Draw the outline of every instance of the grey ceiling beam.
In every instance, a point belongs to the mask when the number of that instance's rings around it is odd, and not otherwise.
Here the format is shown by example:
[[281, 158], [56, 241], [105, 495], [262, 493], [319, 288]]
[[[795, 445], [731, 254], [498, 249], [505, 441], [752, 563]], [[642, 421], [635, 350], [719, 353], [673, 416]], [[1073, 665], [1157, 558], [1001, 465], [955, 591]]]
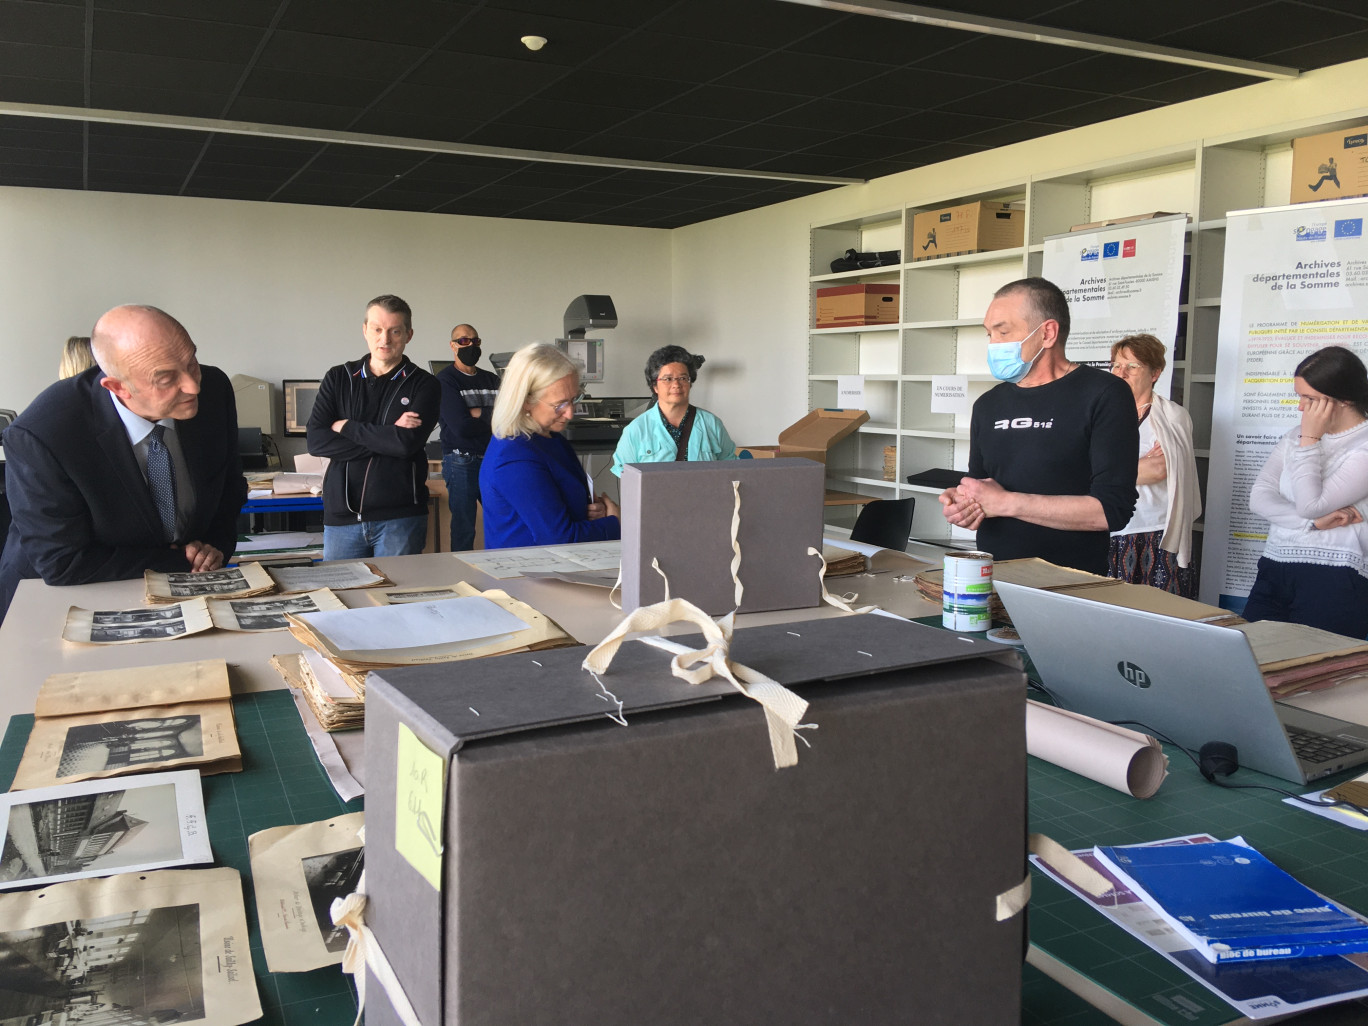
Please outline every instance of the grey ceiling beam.
[[0, 101], [0, 115], [16, 116], [215, 133], [315, 143], [381, 148], [439, 154], [540, 163], [567, 164], [608, 168], [844, 186], [866, 183], [867, 179], [813, 175], [572, 154], [332, 130], [304, 128], [228, 120]]
[[780, 0], [790, 3], [911, 23], [1158, 61], [1267, 79], [1291, 79], [1299, 77], [1301, 71], [1291, 67], [1255, 62], [1104, 36], [950, 11], [887, 0]]

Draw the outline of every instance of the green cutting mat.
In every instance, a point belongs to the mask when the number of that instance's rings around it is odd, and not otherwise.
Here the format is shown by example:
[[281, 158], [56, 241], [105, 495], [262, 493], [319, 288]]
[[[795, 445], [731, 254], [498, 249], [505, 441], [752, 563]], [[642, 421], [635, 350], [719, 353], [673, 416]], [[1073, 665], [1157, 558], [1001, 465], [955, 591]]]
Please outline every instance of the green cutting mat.
[[[362, 798], [344, 804], [334, 791], [314, 752], [288, 690], [237, 695], [233, 701], [244, 771], [202, 777], [207, 822], [216, 864], [237, 869], [242, 875], [252, 958], [263, 1010], [260, 1023], [270, 1026], [346, 1026], [356, 1018], [357, 1002], [351, 979], [334, 966], [306, 973], [271, 974], [267, 971], [258, 928], [247, 847], [248, 835], [269, 827], [320, 820], [363, 809]], [[0, 752], [0, 788], [9, 789], [33, 723], [32, 715], [12, 716]]]
[[[1030, 831], [1045, 833], [1072, 850], [1100, 844], [1129, 844], [1204, 831], [1223, 839], [1239, 835], [1305, 884], [1357, 910], [1368, 911], [1368, 834], [1282, 803], [1282, 796], [1266, 791], [1227, 790], [1207, 782], [1181, 751], [1166, 745], [1171, 771], [1154, 798], [1137, 800], [1041, 760], [1029, 759]], [[1034, 868], [1029, 934], [1032, 944], [1160, 1022], [1177, 1026], [1216, 1026], [1243, 1019], [1229, 1005]], [[1298, 793], [1313, 791], [1242, 768], [1230, 782], [1268, 784]], [[1362, 1021], [1368, 1022], [1368, 1004], [1362, 1004]]]

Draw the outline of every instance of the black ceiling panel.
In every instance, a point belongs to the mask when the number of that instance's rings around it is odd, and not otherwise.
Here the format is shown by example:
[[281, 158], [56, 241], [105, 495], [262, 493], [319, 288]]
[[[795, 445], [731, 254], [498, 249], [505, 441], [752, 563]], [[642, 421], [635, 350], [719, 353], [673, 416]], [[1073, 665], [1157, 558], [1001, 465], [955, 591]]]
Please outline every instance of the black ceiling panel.
[[[293, 140], [4, 115], [0, 105], [0, 185], [107, 190], [671, 227], [821, 191], [825, 184], [550, 163], [329, 143], [320, 135], [334, 131], [632, 161], [687, 163], [792, 175], [875, 177], [1251, 84], [1246, 76], [762, 0], [260, 0], [0, 0], [0, 102], [93, 108], [150, 117], [182, 115], [282, 126], [319, 137]], [[952, 10], [1310, 69], [1368, 55], [1368, 7], [1363, 0], [1164, 0], [1125, 6], [1110, 0], [943, 0]], [[519, 41], [530, 33], [548, 38], [545, 49], [533, 53]]]

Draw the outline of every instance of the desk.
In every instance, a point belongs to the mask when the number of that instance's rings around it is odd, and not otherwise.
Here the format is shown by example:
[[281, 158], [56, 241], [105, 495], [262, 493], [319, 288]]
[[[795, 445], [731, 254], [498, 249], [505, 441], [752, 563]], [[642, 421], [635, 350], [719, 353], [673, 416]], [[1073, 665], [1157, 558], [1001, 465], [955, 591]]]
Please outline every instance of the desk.
[[[1361, 909], [1368, 909], [1368, 836], [1289, 807], [1267, 792], [1222, 792], [1205, 783], [1182, 755], [1171, 753], [1171, 775], [1154, 799], [1142, 803], [1041, 761], [1030, 759], [1031, 826], [1074, 848], [1104, 841], [1123, 843], [1204, 830], [1218, 834], [1241, 833], [1291, 872]], [[1229, 1008], [1045, 878], [1037, 877], [1030, 910], [1032, 946], [1024, 991], [1024, 1022], [1044, 1026], [1099, 1026], [1110, 1021], [1065, 992], [1039, 969], [1086, 991], [1123, 1023], [1212, 1025], [1232, 1020]], [[304, 646], [287, 633], [252, 635], [211, 630], [179, 641], [104, 647], [66, 645], [58, 636], [68, 605], [119, 609], [142, 604], [141, 580], [56, 588], [31, 579], [20, 584], [15, 603], [0, 630], [0, 653], [9, 672], [0, 696], [0, 723], [15, 714], [31, 714], [38, 686], [49, 673], [220, 658], [228, 660], [234, 691], [240, 695], [279, 689], [283, 685], [268, 663], [271, 654], [302, 651]], [[499, 582], [450, 555], [386, 557], [374, 561], [399, 587], [450, 584], [462, 579], [482, 588], [497, 587], [547, 613], [580, 643], [595, 643], [622, 615], [609, 604], [606, 590], [522, 577]], [[836, 579], [832, 589], [860, 591], [860, 599], [909, 617], [938, 623], [940, 609], [891, 573]], [[1355, 719], [1368, 695], [1368, 681], [1297, 700], [1299, 704]], [[751, 614], [738, 617], [738, 626], [784, 622], [799, 617], [846, 615], [828, 608]], [[1361, 1024], [1368, 1019], [1362, 1007], [1328, 1010], [1297, 1022]], [[304, 976], [277, 980], [280, 989], [312, 994]], [[348, 607], [370, 604], [366, 591], [340, 592]], [[1200, 1009], [1190, 1018], [1179, 1011], [1189, 999]], [[278, 700], [279, 718], [294, 715]]]

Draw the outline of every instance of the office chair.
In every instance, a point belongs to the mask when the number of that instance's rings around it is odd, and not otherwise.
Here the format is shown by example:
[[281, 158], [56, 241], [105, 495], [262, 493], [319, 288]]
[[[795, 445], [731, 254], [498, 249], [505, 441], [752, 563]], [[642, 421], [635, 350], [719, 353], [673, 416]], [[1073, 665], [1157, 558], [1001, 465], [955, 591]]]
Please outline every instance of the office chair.
[[909, 497], [900, 499], [871, 501], [862, 509], [852, 529], [850, 537], [853, 541], [905, 552], [909, 542], [913, 519], [915, 497]]
[[0, 409], [0, 431], [9, 426], [16, 418], [18, 414], [15, 410]]

